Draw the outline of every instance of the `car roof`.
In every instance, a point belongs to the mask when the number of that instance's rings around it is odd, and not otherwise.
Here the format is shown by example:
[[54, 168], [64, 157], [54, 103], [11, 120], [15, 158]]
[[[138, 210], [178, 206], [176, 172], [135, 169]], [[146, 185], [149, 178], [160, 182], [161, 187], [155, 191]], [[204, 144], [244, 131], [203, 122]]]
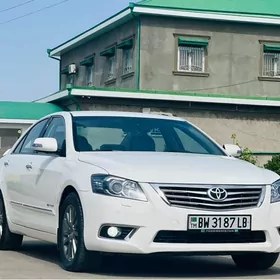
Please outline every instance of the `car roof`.
[[164, 115], [164, 113], [147, 113], [131, 112], [111, 111], [71, 111], [72, 116], [77, 117], [89, 117], [100, 116], [107, 117], [105, 116], [112, 117], [133, 117], [144, 118], [163, 119], [176, 120], [185, 121], [184, 119], [172, 116], [173, 115]]

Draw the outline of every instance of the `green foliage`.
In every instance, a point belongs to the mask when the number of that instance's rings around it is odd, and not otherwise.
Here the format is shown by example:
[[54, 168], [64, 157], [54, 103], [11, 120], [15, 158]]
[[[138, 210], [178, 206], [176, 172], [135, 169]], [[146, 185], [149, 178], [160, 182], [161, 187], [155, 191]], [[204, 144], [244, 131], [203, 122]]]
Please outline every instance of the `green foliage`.
[[279, 176], [280, 174], [280, 155], [276, 155], [272, 156], [272, 159], [267, 162], [264, 166], [264, 168], [265, 168], [274, 172], [278, 174]]
[[255, 165], [257, 164], [257, 157], [253, 155], [251, 150], [247, 147], [245, 147], [243, 148], [240, 144], [236, 137], [236, 134], [232, 134], [233, 143], [237, 145], [242, 149], [243, 153], [240, 157], [240, 159], [244, 160], [251, 163]]

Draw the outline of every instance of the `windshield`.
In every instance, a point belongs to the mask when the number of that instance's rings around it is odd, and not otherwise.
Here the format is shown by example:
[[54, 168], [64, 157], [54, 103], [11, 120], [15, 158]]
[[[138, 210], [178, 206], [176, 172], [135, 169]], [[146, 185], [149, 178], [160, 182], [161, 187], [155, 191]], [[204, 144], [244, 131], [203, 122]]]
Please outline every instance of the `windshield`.
[[96, 116], [92, 117], [73, 117], [73, 133], [75, 149], [79, 152], [102, 151], [131, 151], [136, 152], [140, 151], [153, 152], [165, 152], [188, 153], [200, 154], [225, 155], [223, 151], [207, 137], [194, 127], [187, 122], [174, 120], [150, 118], [128, 117], [105, 117]]

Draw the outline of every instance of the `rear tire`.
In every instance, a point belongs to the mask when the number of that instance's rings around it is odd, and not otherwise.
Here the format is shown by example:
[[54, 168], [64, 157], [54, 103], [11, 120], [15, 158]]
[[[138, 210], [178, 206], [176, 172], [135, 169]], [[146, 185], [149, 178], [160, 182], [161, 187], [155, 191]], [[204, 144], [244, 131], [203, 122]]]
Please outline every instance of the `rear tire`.
[[22, 235], [15, 234], [10, 231], [7, 220], [5, 207], [4, 200], [2, 193], [0, 191], [0, 250], [17, 250], [21, 247], [22, 243], [23, 237]]
[[100, 268], [101, 264], [101, 255], [96, 252], [90, 252], [85, 248], [84, 239], [84, 222], [82, 206], [78, 196], [76, 193], [70, 193], [65, 199], [62, 203], [60, 213], [59, 229], [58, 234], [59, 251], [62, 264], [63, 268], [68, 271], [75, 272], [85, 272], [89, 270], [96, 271]]
[[235, 263], [237, 267], [246, 270], [266, 270], [270, 268], [275, 264], [278, 259], [279, 255], [279, 253], [255, 253], [251, 254], [233, 255], [232, 258]]

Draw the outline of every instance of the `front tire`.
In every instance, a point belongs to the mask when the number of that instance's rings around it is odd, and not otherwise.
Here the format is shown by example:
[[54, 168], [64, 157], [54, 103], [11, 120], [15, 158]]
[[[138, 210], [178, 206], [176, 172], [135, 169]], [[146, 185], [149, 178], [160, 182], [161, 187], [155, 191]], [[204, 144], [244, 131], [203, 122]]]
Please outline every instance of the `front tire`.
[[275, 264], [278, 259], [279, 255], [279, 253], [255, 253], [251, 254], [233, 255], [232, 258], [238, 268], [239, 268], [247, 270], [266, 270], [270, 268]]
[[61, 205], [59, 227], [58, 236], [59, 248], [60, 256], [63, 268], [68, 271], [75, 272], [84, 272], [90, 269], [95, 271], [99, 269], [101, 264], [101, 257], [99, 253], [92, 253], [88, 251], [85, 247], [84, 240], [84, 222], [82, 206], [80, 201], [78, 195], [74, 193], [70, 193], [65, 199]]
[[21, 247], [22, 243], [23, 237], [22, 235], [15, 234], [10, 231], [7, 220], [6, 211], [5, 207], [4, 200], [2, 193], [0, 191], [0, 250], [17, 250]]

